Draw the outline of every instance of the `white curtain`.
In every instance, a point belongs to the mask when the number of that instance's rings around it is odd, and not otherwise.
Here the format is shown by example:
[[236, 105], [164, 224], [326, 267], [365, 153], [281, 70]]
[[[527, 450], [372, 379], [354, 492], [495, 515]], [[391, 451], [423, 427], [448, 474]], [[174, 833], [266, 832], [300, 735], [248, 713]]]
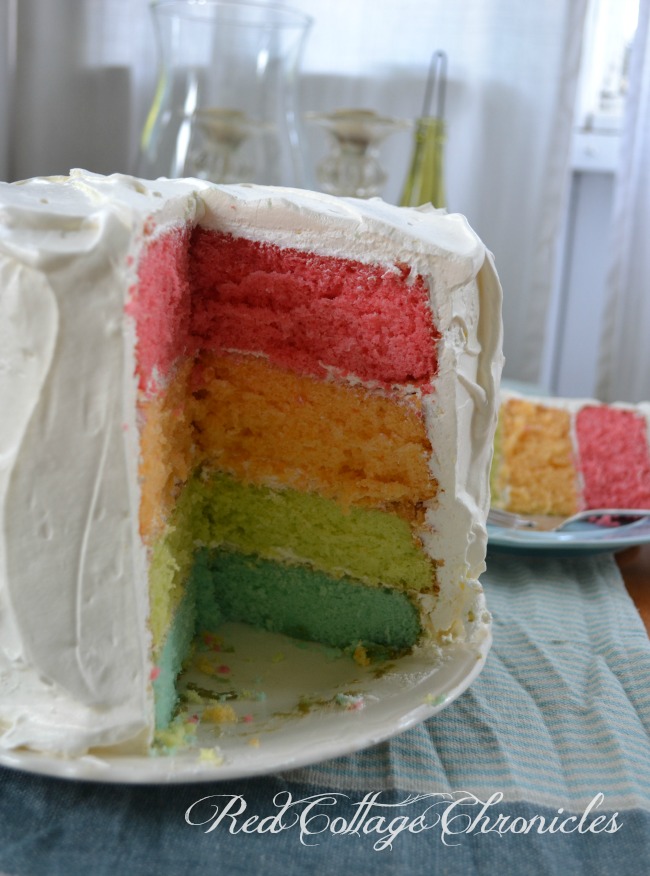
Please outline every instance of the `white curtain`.
[[606, 308], [599, 369], [598, 395], [603, 401], [650, 401], [650, 78], [650, 0], [640, 0], [638, 25], [631, 55], [629, 86], [612, 222], [611, 269], [608, 276]]
[[[285, 0], [315, 18], [303, 59], [302, 108], [307, 111], [357, 106], [412, 120], [420, 114], [431, 53], [443, 49], [448, 57], [446, 180], [449, 208], [464, 214], [494, 253], [504, 288], [506, 376], [532, 381], [538, 379], [548, 303], [553, 282], [556, 239], [562, 212], [574, 101], [587, 0], [551, 0], [529, 4], [516, 0], [323, 0]], [[15, 61], [0, 67], [0, 174], [7, 180], [66, 173], [73, 165], [104, 173], [133, 171], [140, 130], [155, 86], [156, 54], [146, 0], [0, 0], [2, 38], [15, 50]], [[389, 174], [383, 197], [396, 202], [407, 170], [412, 133], [393, 134], [382, 148], [381, 160]], [[309, 167], [313, 169], [326, 148], [324, 132], [305, 125]]]

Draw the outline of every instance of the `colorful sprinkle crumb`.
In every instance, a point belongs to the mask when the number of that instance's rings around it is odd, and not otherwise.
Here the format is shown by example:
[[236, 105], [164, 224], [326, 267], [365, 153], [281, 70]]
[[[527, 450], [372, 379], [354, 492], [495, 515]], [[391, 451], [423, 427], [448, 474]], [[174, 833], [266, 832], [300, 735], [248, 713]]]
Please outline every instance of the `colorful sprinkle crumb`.
[[175, 718], [168, 728], [156, 732], [152, 751], [152, 755], [175, 755], [178, 751], [196, 744], [196, 730], [198, 722], [190, 719], [187, 714], [182, 713]]
[[202, 721], [216, 724], [237, 723], [237, 715], [231, 705], [218, 704], [204, 709], [202, 715]]
[[206, 762], [214, 764], [216, 766], [220, 766], [225, 763], [225, 759], [219, 748], [201, 748], [199, 751], [199, 760], [202, 762]]
[[342, 707], [347, 711], [359, 711], [365, 707], [365, 699], [363, 695], [347, 694], [340, 693], [335, 698], [336, 704]]
[[371, 661], [368, 655], [366, 648], [362, 645], [358, 644], [355, 649], [353, 653], [353, 659], [359, 666], [366, 667], [370, 665]]
[[199, 656], [195, 661], [194, 665], [197, 670], [202, 673], [206, 675], [215, 675], [215, 669], [212, 663], [208, 657], [204, 656]]

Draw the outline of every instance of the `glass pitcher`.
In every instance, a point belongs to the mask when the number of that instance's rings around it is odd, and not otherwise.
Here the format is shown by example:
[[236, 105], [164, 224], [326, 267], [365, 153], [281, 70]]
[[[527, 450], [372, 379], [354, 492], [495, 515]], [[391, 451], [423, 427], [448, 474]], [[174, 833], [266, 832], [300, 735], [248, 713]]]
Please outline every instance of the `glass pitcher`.
[[310, 17], [287, 7], [218, 0], [153, 0], [151, 7], [159, 51], [160, 66], [156, 92], [142, 133], [137, 175], [145, 178], [194, 176], [221, 183], [244, 182], [297, 186], [304, 185], [304, 169], [297, 110], [297, 81], [302, 51], [311, 23]]

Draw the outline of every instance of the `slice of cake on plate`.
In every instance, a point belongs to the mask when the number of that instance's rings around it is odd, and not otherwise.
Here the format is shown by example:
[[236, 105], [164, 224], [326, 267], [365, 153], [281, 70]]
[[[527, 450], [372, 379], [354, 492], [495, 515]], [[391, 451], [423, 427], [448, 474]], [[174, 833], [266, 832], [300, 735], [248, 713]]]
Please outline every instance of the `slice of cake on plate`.
[[488, 253], [461, 216], [258, 186], [215, 186], [196, 180], [147, 182], [119, 175], [104, 177], [77, 171], [68, 178], [40, 179], [0, 187], [0, 402], [5, 413], [0, 431], [0, 744], [75, 755], [100, 745], [142, 751], [175, 714], [177, 677], [197, 635], [232, 620], [337, 648], [361, 664], [458, 641], [481, 641], [490, 624], [478, 579], [484, 567], [490, 466], [501, 363], [500, 288]]
[[518, 513], [570, 516], [580, 511], [599, 508], [650, 509], [650, 404], [605, 404], [586, 399], [526, 398], [515, 393], [503, 393], [495, 444], [495, 455], [492, 473], [492, 501], [495, 506]]

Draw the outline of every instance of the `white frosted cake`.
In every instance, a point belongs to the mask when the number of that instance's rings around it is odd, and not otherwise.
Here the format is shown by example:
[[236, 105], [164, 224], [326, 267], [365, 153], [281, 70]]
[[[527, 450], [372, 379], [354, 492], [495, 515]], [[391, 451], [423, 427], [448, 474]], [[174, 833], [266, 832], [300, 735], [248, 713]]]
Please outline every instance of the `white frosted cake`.
[[459, 215], [252, 185], [218, 187], [198, 180], [148, 181], [74, 171], [70, 176], [0, 186], [0, 748], [22, 747], [74, 756], [98, 748], [144, 753], [177, 710], [176, 679], [198, 636], [214, 633], [224, 621], [236, 621], [340, 650], [342, 658], [366, 664], [459, 641], [480, 642], [488, 635], [489, 620], [478, 578], [484, 569], [490, 468], [501, 366], [501, 291], [487, 249]]

